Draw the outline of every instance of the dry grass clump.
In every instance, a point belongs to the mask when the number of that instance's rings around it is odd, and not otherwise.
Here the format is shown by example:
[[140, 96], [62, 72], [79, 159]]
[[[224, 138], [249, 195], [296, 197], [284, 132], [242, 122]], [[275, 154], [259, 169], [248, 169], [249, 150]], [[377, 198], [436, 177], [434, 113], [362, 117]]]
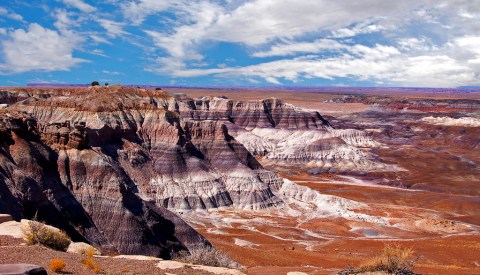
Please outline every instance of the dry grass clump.
[[224, 253], [215, 249], [214, 247], [201, 244], [202, 245], [197, 245], [187, 251], [182, 251], [172, 256], [173, 261], [174, 260], [191, 264], [196, 264], [201, 265], [221, 267], [232, 268], [242, 268], [239, 264], [232, 260]]
[[101, 270], [101, 268], [99, 264], [97, 263], [96, 262], [93, 257], [94, 256], [96, 252], [95, 249], [91, 248], [87, 248], [85, 251], [84, 256], [85, 254], [86, 258], [82, 260], [82, 264], [87, 268], [91, 270], [95, 273], [99, 273]]
[[415, 251], [411, 248], [404, 248], [397, 244], [386, 244], [383, 250], [381, 255], [371, 259], [362, 264], [359, 268], [355, 269], [351, 267], [349, 269], [341, 271], [339, 274], [345, 275], [352, 274], [357, 274], [367, 272], [384, 272], [389, 274], [404, 275], [412, 275], [417, 274], [413, 272], [415, 263], [419, 258], [414, 256]]
[[27, 244], [30, 245], [38, 244], [57, 250], [64, 251], [67, 249], [71, 242], [70, 238], [62, 231], [58, 230], [54, 230], [48, 227], [43, 223], [35, 221], [29, 221], [27, 225], [22, 228], [24, 234], [24, 238]]
[[49, 264], [49, 268], [53, 271], [57, 273], [58, 272], [62, 272], [66, 266], [66, 265], [65, 261], [59, 258], [55, 258], [51, 260]]
[[94, 255], [96, 255], [96, 250], [94, 248], [90, 247], [86, 248], [88, 249], [85, 249], [84, 253], [81, 253], [87, 256], [88, 257], [93, 258]]

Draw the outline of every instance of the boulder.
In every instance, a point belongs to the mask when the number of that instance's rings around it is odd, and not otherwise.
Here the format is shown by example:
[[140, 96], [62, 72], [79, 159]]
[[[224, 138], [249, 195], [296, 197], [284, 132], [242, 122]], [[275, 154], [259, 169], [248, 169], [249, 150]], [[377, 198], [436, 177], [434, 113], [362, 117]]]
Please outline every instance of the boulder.
[[47, 275], [46, 271], [43, 267], [35, 265], [27, 264], [22, 264], [0, 264], [0, 274], [5, 275]]
[[20, 222], [12, 221], [8, 221], [6, 222], [0, 223], [0, 235], [13, 236], [11, 237], [18, 238], [23, 238], [24, 236], [23, 232], [22, 231], [22, 223]]
[[86, 249], [92, 249], [95, 251], [94, 255], [101, 255], [101, 254], [96, 248], [89, 244], [82, 242], [72, 242], [69, 246], [66, 252], [68, 253], [81, 254], [86, 254], [84, 253], [88, 250]]

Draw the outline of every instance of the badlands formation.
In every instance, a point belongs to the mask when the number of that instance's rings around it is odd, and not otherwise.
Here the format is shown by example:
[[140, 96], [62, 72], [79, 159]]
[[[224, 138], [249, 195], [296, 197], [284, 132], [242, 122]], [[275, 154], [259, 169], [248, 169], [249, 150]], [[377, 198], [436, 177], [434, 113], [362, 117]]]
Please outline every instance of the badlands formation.
[[[451, 248], [453, 242], [462, 243], [473, 252], [479, 252], [478, 186], [479, 180], [478, 157], [472, 156], [472, 148], [478, 150], [477, 119], [435, 118], [415, 112], [398, 112], [400, 101], [393, 100], [379, 106], [367, 102], [371, 97], [331, 97], [321, 101], [342, 106], [349, 104], [351, 112], [323, 113], [318, 106], [296, 104], [277, 98], [240, 96], [224, 91], [227, 96], [213, 95], [212, 91], [169, 91], [114, 86], [81, 88], [9, 88], [0, 92], [0, 194], [0, 213], [9, 213], [16, 219], [37, 217], [66, 231], [75, 240], [88, 242], [106, 251], [124, 254], [140, 254], [169, 259], [174, 252], [188, 249], [199, 244], [214, 245], [255, 274], [301, 271], [316, 274], [332, 273], [368, 258], [380, 250], [384, 241], [401, 240], [408, 245], [419, 245], [427, 260], [420, 262], [420, 269], [429, 272], [478, 272], [480, 263], [469, 252], [461, 261], [444, 263], [445, 256], [431, 254], [435, 242], [455, 253], [462, 247]], [[460, 135], [470, 142], [460, 149], [449, 147], [445, 150], [458, 154], [463, 173], [450, 172], [450, 178], [437, 182], [423, 176], [421, 172], [438, 174], [433, 167], [421, 168], [436, 146], [425, 135], [438, 135], [443, 144], [448, 145], [440, 127], [462, 127], [461, 123], [468, 123], [471, 129]], [[439, 164], [453, 170], [447, 158], [438, 158]], [[417, 154], [416, 161], [404, 161], [409, 154]], [[458, 189], [450, 185], [459, 181]], [[279, 93], [280, 97], [288, 97], [287, 93]]]

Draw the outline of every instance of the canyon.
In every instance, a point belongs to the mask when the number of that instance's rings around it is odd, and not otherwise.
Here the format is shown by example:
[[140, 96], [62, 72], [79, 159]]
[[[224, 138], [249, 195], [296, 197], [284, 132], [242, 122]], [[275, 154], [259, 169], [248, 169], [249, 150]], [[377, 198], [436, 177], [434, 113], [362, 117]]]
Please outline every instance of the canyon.
[[[392, 91], [349, 92], [255, 91], [184, 89], [147, 89], [121, 86], [95, 87], [84, 88], [14, 87], [2, 89], [0, 94], [0, 213], [10, 214], [16, 219], [37, 217], [64, 230], [75, 240], [86, 241], [110, 253], [138, 254], [168, 258], [174, 253], [202, 244], [213, 245], [247, 268], [249, 274], [274, 274], [279, 272], [300, 271], [316, 274], [330, 274], [371, 257], [386, 242], [398, 241], [415, 248], [422, 257], [418, 264], [419, 271], [447, 274], [472, 274], [479, 271], [480, 264], [474, 255], [480, 252], [479, 186], [480, 180], [479, 135], [480, 101], [471, 95], [444, 94], [429, 96], [418, 92], [404, 93]], [[435, 253], [440, 246], [445, 253]]]

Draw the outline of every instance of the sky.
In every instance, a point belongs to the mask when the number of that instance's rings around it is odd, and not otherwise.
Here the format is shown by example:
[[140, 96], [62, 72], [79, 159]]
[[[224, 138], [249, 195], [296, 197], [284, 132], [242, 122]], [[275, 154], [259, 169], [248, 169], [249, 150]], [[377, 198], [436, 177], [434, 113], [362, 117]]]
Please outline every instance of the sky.
[[252, 0], [248, 1], [234, 0], [49, 0], [22, 1], [16, 0], [0, 0], [0, 86], [24, 85], [28, 83], [59, 83], [82, 84], [96, 80], [102, 83], [189, 86], [360, 86], [437, 87], [480, 86], [480, 0], [398, 0], [394, 1], [380, 0]]

